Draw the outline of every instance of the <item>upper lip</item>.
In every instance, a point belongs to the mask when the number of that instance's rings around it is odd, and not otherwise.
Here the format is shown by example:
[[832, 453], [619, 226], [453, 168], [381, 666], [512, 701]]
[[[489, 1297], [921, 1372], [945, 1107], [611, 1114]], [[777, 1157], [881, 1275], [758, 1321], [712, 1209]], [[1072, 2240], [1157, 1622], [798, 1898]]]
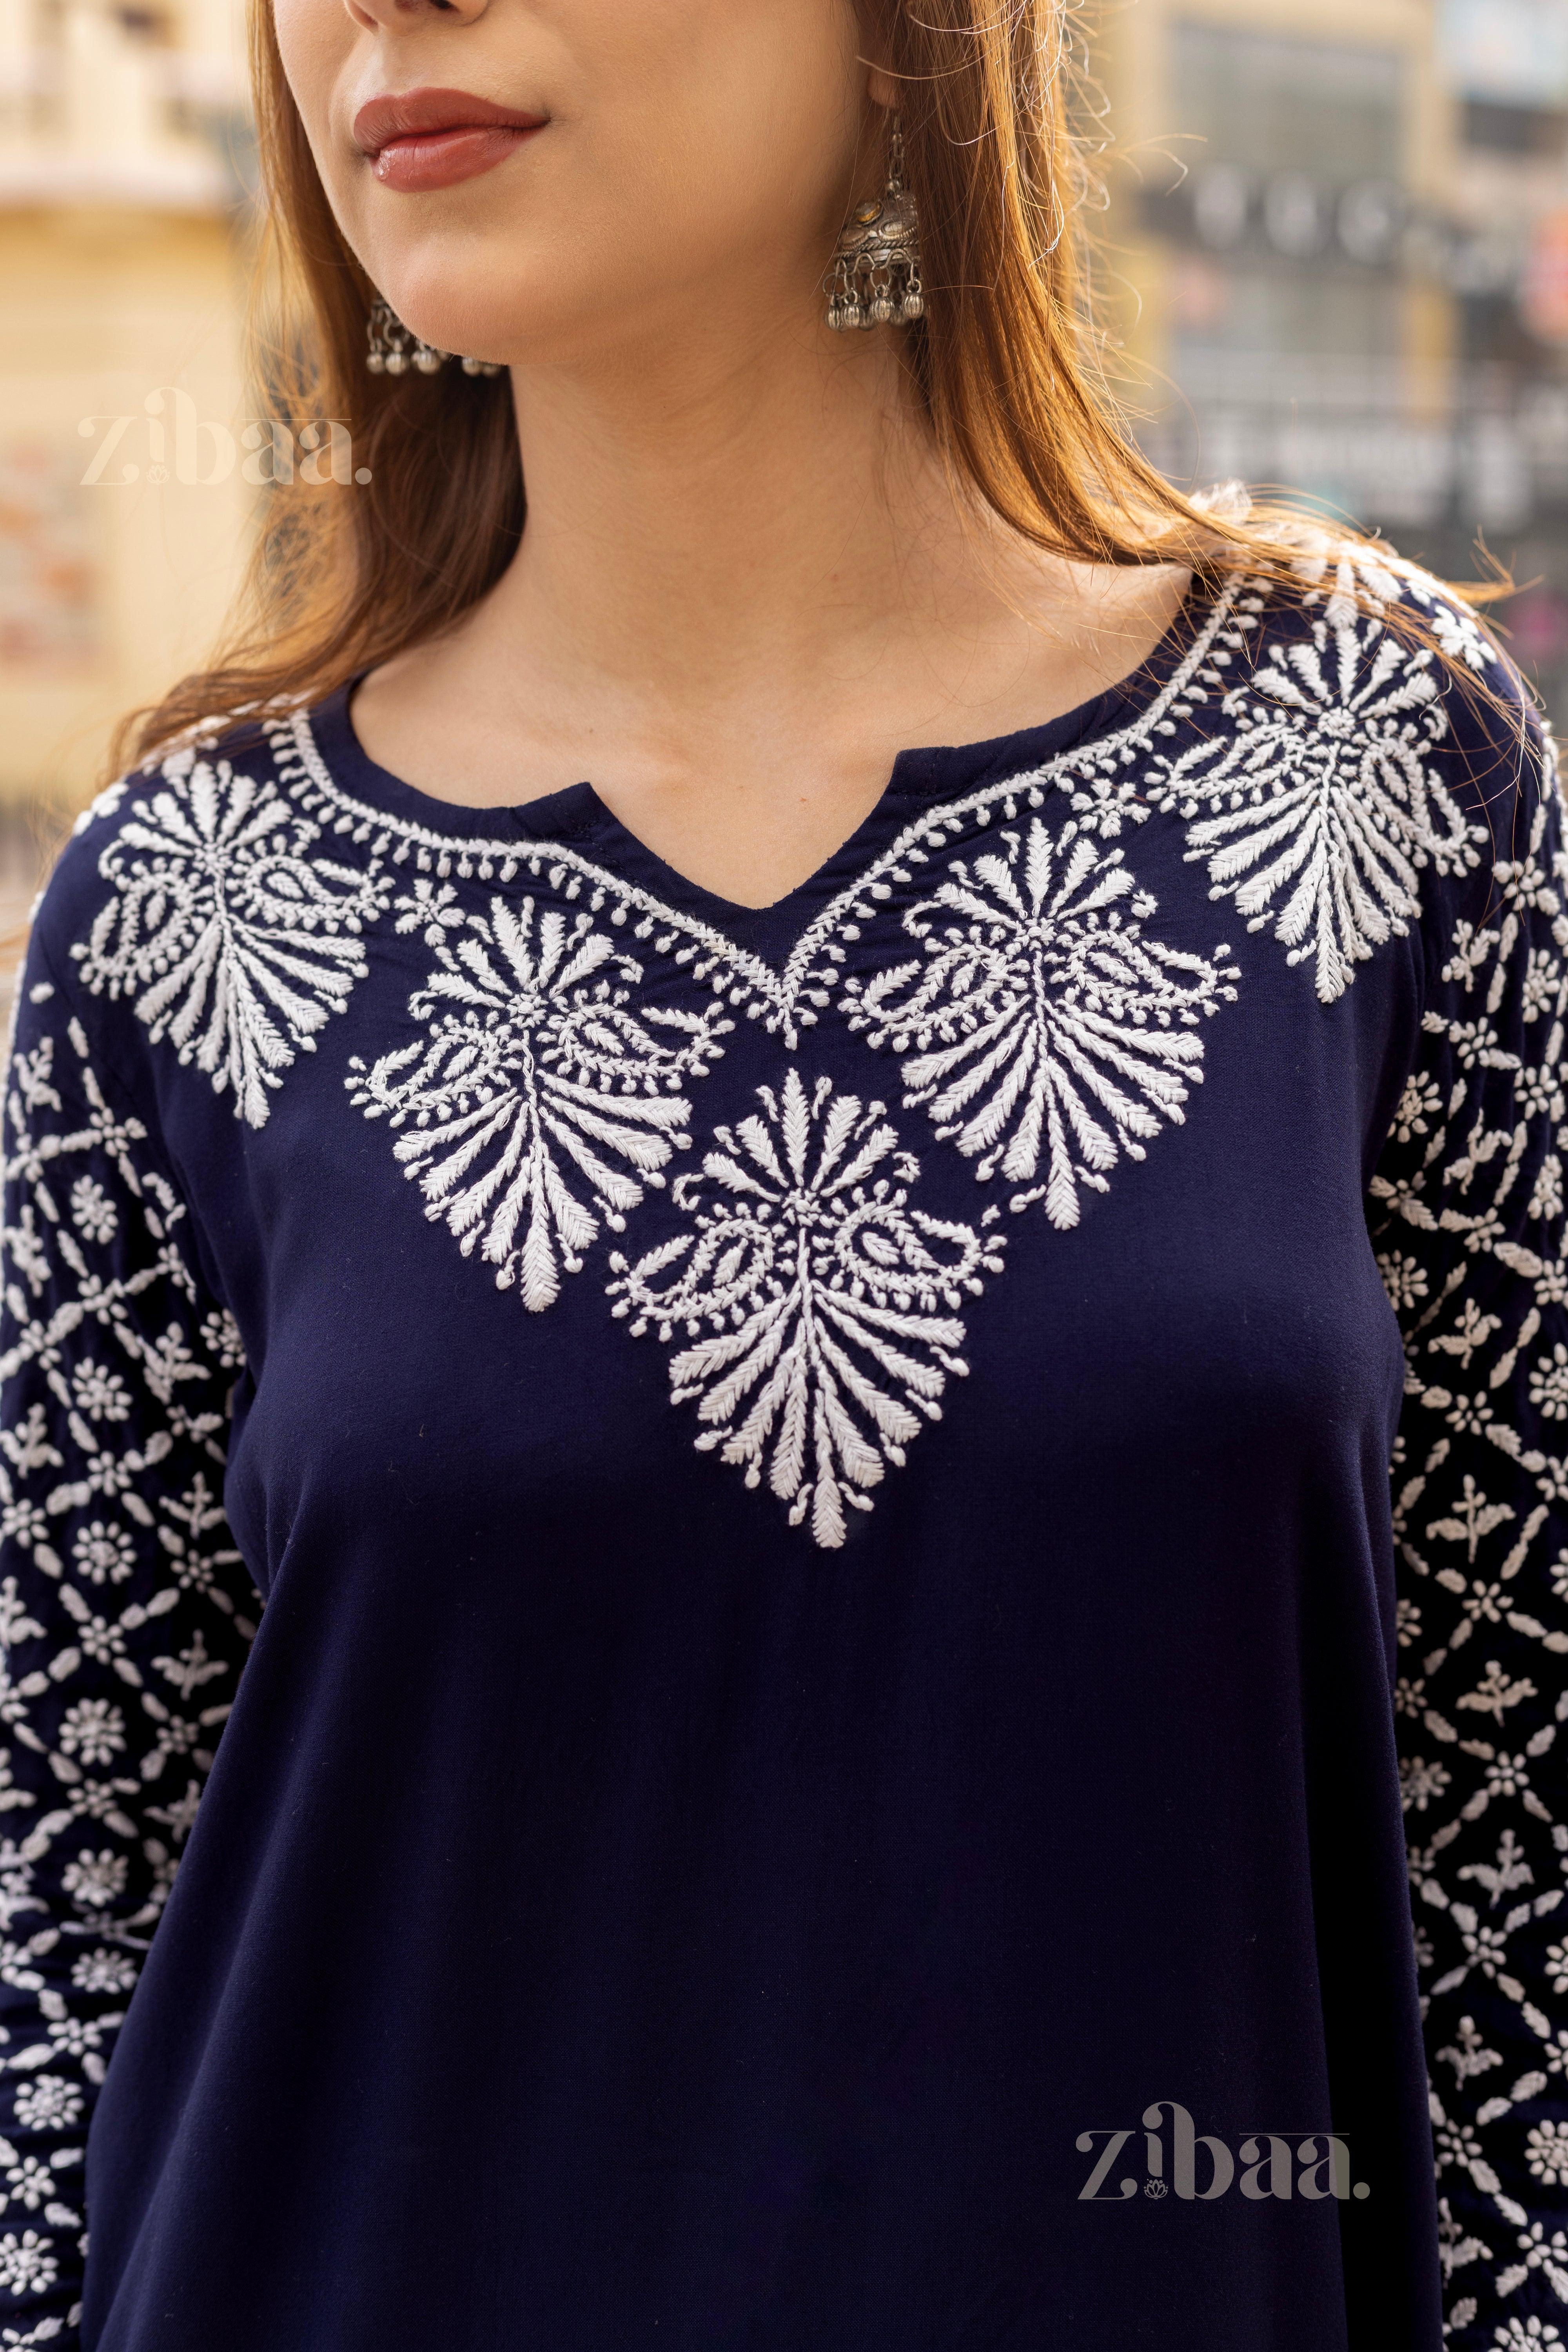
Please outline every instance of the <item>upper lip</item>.
[[537, 112], [505, 107], [492, 100], [454, 89], [424, 88], [406, 92], [384, 94], [370, 100], [357, 111], [353, 127], [355, 142], [362, 152], [373, 158], [395, 139], [418, 135], [433, 135], [466, 128], [492, 127], [528, 129], [542, 127], [546, 118]]

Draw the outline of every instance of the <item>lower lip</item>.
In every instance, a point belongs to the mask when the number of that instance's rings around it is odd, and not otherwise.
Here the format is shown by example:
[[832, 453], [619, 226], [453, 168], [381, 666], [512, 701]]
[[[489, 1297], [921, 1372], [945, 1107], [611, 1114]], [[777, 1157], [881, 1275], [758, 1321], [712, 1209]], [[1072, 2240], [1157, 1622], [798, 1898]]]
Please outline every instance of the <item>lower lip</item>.
[[382, 184], [400, 192], [422, 192], [448, 186], [488, 172], [504, 162], [544, 125], [523, 126], [466, 126], [441, 132], [418, 134], [394, 141], [378, 152], [371, 166]]

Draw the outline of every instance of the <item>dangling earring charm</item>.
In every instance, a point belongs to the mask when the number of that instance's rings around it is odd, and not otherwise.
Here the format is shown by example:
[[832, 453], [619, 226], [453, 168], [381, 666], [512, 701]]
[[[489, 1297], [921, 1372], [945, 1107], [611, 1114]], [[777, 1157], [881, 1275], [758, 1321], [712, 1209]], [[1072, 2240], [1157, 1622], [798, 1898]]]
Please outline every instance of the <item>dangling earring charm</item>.
[[842, 230], [822, 289], [828, 298], [825, 322], [833, 329], [867, 328], [888, 322], [910, 323], [922, 316], [924, 310], [917, 207], [903, 181], [903, 146], [900, 124], [896, 117], [890, 135], [889, 177], [883, 196], [858, 205]]
[[378, 297], [372, 306], [368, 324], [367, 370], [373, 373], [400, 376], [412, 365], [424, 374], [437, 372], [447, 355], [410, 333], [385, 300]]
[[[376, 297], [369, 315], [366, 367], [371, 373], [401, 376], [411, 365], [424, 374], [437, 373], [447, 359], [458, 356], [439, 350], [411, 333], [383, 298]], [[463, 357], [460, 362], [464, 373], [489, 377], [500, 373], [499, 364]]]

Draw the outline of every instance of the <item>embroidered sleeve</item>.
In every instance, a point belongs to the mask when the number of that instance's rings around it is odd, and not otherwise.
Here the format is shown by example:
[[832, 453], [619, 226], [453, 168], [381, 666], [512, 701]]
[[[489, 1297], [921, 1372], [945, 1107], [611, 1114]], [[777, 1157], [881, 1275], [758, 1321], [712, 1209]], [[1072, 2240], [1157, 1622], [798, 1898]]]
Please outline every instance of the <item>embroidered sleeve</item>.
[[1397, 1708], [1453, 2342], [1469, 2349], [1554, 2339], [1568, 2300], [1568, 1816], [1563, 1765], [1568, 1701], [1568, 1283], [1563, 1258], [1563, 1160], [1568, 1149], [1563, 1027], [1568, 1015], [1568, 861], [1552, 751], [1531, 720], [1519, 792], [1488, 793], [1495, 846], [1487, 894], [1430, 935], [1422, 1047], [1371, 1187], [1370, 1221], [1380, 1265], [1404, 1329], [1407, 1388], [1393, 1479], [1399, 1584]]
[[255, 1597], [228, 1537], [220, 1501], [229, 1391], [240, 1360], [236, 1327], [197, 1278], [186, 1208], [34, 942], [6, 1083], [0, 1386], [0, 1638], [5, 1724], [0, 1759], [0, 2346], [75, 2346], [85, 2244], [82, 2165], [87, 2125], [132, 1986], [165, 1898], [254, 1625]]

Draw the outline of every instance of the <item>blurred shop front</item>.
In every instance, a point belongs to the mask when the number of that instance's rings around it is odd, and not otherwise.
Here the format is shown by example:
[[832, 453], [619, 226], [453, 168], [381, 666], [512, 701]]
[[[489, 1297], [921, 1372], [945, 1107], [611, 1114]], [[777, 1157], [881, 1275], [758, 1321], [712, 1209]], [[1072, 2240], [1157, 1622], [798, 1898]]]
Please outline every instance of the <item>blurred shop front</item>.
[[1478, 537], [1526, 586], [1504, 614], [1514, 648], [1561, 716], [1568, 713], [1568, 0], [1144, 0], [1110, 24], [1110, 132], [1134, 165], [1117, 175], [1110, 241], [1128, 257], [1140, 311], [1128, 338], [1140, 374], [1141, 438], [1153, 459], [1183, 484], [1230, 478], [1293, 488], [1384, 531], [1402, 550], [1457, 576], [1474, 576]]
[[[1477, 534], [1528, 585], [1506, 613], [1517, 653], [1568, 721], [1568, 0], [1087, 0], [1083, 16], [1115, 149], [1100, 289], [1122, 320], [1142, 437], [1155, 460], [1185, 484], [1236, 478], [1298, 488], [1384, 530], [1405, 551], [1453, 573], [1473, 572]], [[241, 365], [241, 320], [253, 247], [240, 0], [0, 0], [0, 900], [16, 831], [4, 814], [25, 802], [79, 803], [101, 766], [112, 719], [199, 659], [216, 632], [242, 562], [273, 426], [250, 415]]]
[[197, 662], [218, 628], [242, 560], [253, 491], [223, 457], [243, 404], [241, 362], [247, 156], [239, 10], [228, 0], [0, 0], [0, 962], [8, 962], [37, 866], [38, 845], [94, 786], [115, 719]]

